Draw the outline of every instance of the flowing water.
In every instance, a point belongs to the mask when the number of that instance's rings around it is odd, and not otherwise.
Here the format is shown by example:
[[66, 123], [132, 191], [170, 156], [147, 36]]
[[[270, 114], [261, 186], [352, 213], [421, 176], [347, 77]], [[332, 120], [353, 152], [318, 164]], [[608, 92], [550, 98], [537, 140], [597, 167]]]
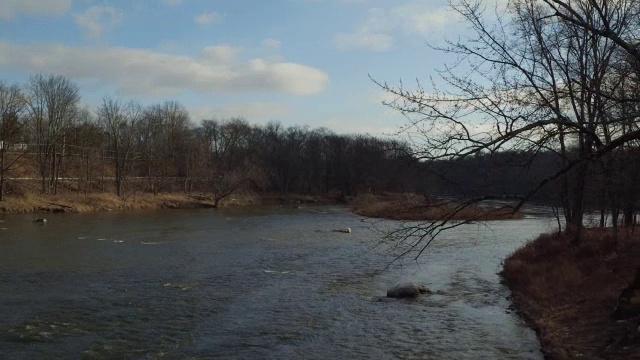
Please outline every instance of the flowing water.
[[[514, 313], [506, 312], [508, 291], [499, 284], [500, 261], [518, 246], [553, 226], [553, 221], [543, 217], [491, 223], [490, 228], [479, 225], [461, 226], [436, 241], [419, 261], [401, 261], [387, 267], [394, 256], [374, 247], [382, 236], [375, 228], [389, 228], [398, 223], [383, 221], [372, 224], [340, 208], [322, 207], [301, 209], [264, 209], [221, 211], [179, 211], [48, 215], [48, 224], [33, 223], [34, 215], [0, 215], [0, 359], [252, 359], [542, 359], [535, 336]], [[389, 286], [409, 280], [425, 284], [436, 293], [413, 300], [387, 300], [384, 296]], [[332, 229], [352, 227], [352, 234], [336, 233]]]

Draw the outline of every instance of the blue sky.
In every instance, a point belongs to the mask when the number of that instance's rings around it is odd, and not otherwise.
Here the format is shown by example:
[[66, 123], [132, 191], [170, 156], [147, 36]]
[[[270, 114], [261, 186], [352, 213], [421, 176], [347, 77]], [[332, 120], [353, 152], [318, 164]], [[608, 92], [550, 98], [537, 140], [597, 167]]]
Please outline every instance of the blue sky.
[[286, 125], [307, 125], [313, 128], [323, 126], [340, 133], [362, 132], [377, 135], [392, 132], [405, 121], [400, 115], [381, 105], [384, 94], [369, 78], [396, 83], [401, 79], [411, 83], [417, 78], [427, 81], [446, 60], [444, 56], [428, 48], [425, 42], [440, 43], [445, 36], [456, 37], [461, 26], [442, 0], [110, 0], [0, 0], [0, 80], [23, 83], [34, 73], [58, 74], [70, 77], [80, 84], [84, 104], [94, 108], [107, 93], [148, 104], [166, 100], [178, 100], [188, 108], [194, 123], [206, 118], [244, 117], [252, 123], [264, 123], [274, 119]]

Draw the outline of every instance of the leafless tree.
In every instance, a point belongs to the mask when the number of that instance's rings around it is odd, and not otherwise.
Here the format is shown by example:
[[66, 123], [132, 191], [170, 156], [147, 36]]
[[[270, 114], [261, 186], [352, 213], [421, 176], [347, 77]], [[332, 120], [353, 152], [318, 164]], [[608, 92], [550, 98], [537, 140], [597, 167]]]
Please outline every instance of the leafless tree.
[[41, 189], [43, 193], [57, 192], [57, 181], [59, 174], [59, 167], [60, 163], [59, 154], [64, 152], [64, 141], [65, 131], [75, 115], [80, 98], [78, 85], [64, 76], [45, 75], [39, 74], [34, 76], [29, 80], [26, 89], [30, 126], [38, 147], [37, 151], [41, 181]]
[[4, 201], [6, 175], [14, 168], [17, 162], [27, 151], [26, 144], [21, 144], [23, 135], [24, 121], [22, 117], [26, 104], [25, 99], [18, 85], [8, 85], [0, 81], [0, 201]]
[[253, 131], [250, 126], [244, 119], [235, 118], [226, 121], [208, 120], [203, 121], [199, 134], [201, 141], [204, 145], [207, 155], [207, 172], [205, 176], [207, 186], [213, 194], [214, 206], [218, 206], [221, 201], [242, 189], [248, 187], [261, 181], [262, 177], [261, 168], [256, 159], [252, 142]]
[[[490, 193], [454, 199], [452, 210], [444, 219], [421, 226], [401, 229], [390, 237], [406, 241], [406, 252], [421, 252], [440, 233], [461, 224], [448, 221], [466, 207], [493, 200], [515, 200], [512, 211], [517, 211], [544, 187], [554, 180], [562, 181], [561, 199], [567, 226], [573, 230], [577, 241], [583, 225], [585, 186], [593, 161], [638, 138], [640, 133], [618, 131], [622, 124], [637, 117], [637, 113], [621, 117], [611, 111], [617, 100], [615, 93], [622, 80], [616, 74], [612, 65], [620, 48], [635, 54], [635, 50], [624, 41], [625, 34], [638, 32], [636, 7], [630, 1], [558, 0], [512, 0], [508, 6], [493, 13], [485, 8], [480, 0], [460, 0], [451, 3], [451, 8], [463, 18], [474, 34], [436, 49], [457, 56], [457, 61], [440, 71], [441, 85], [426, 89], [420, 82], [414, 87], [378, 83], [396, 99], [386, 104], [408, 116], [409, 124], [403, 129], [422, 150], [414, 155], [425, 161], [453, 161], [483, 154], [513, 151], [536, 155], [545, 151], [555, 152], [562, 161], [560, 169], [525, 192], [500, 196]], [[520, 165], [527, 166], [528, 160]]]
[[118, 196], [123, 196], [123, 185], [128, 171], [133, 150], [136, 140], [136, 130], [142, 118], [143, 111], [141, 106], [134, 102], [125, 102], [108, 96], [103, 99], [102, 105], [98, 108], [97, 113], [101, 122], [109, 134], [112, 147], [115, 170], [115, 177], [116, 191]]
[[146, 108], [139, 126], [138, 146], [144, 161], [150, 189], [155, 193], [161, 191], [169, 177], [185, 176], [187, 172], [188, 153], [186, 149], [192, 126], [188, 112], [183, 105], [175, 101], [166, 101], [166, 102], [152, 105]]
[[84, 192], [86, 196], [97, 184], [96, 179], [104, 170], [104, 164], [101, 156], [106, 144], [108, 145], [109, 141], [108, 136], [105, 132], [101, 122], [98, 121], [95, 111], [88, 108], [82, 108], [77, 112], [76, 119], [72, 127], [68, 132], [67, 143], [76, 149], [75, 157], [77, 173], [72, 174], [78, 178], [78, 192]]

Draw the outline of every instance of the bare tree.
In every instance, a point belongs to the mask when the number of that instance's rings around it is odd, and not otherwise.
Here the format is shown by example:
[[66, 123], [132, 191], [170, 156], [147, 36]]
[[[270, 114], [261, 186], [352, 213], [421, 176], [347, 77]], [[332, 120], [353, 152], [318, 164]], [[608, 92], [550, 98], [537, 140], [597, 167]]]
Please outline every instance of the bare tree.
[[30, 78], [26, 88], [28, 108], [30, 120], [30, 126], [38, 146], [38, 159], [42, 193], [57, 193], [57, 179], [59, 175], [59, 169], [60, 161], [58, 152], [64, 152], [64, 139], [65, 131], [70, 122], [74, 118], [80, 98], [78, 85], [67, 78], [62, 76], [47, 76], [39, 74]]
[[222, 200], [244, 188], [261, 181], [262, 175], [261, 168], [256, 161], [252, 137], [254, 133], [248, 123], [242, 119], [235, 118], [227, 121], [205, 120], [199, 131], [201, 141], [204, 145], [207, 155], [207, 166], [206, 183], [213, 195], [214, 206], [218, 206]]
[[95, 185], [94, 177], [102, 173], [104, 164], [100, 161], [102, 152], [109, 139], [93, 111], [88, 108], [81, 108], [77, 113], [77, 118], [69, 132], [67, 139], [68, 145], [76, 149], [76, 165], [77, 173], [73, 174], [78, 177], [78, 192], [84, 191], [85, 195], [90, 192], [93, 184]]
[[26, 144], [21, 144], [23, 135], [24, 119], [21, 118], [26, 104], [25, 99], [18, 85], [8, 85], [0, 81], [0, 201], [4, 201], [6, 174], [10, 172], [15, 166], [17, 162], [27, 151]]
[[640, 35], [640, 3], [633, 0], [584, 0], [578, 1], [556, 0], [540, 0], [547, 5], [550, 11], [548, 16], [558, 18], [596, 36], [606, 38], [614, 42], [621, 50], [626, 52], [640, 62], [640, 49], [639, 45]]
[[139, 148], [142, 154], [146, 169], [150, 189], [155, 193], [161, 191], [169, 177], [185, 176], [187, 172], [188, 154], [186, 147], [191, 131], [191, 124], [188, 112], [183, 105], [175, 101], [166, 101], [166, 102], [149, 106], [144, 111], [143, 117], [139, 127]]
[[142, 119], [143, 111], [141, 106], [134, 102], [130, 102], [124, 103], [120, 100], [108, 96], [103, 99], [102, 105], [98, 108], [97, 113], [101, 122], [109, 134], [112, 148], [115, 168], [115, 178], [116, 192], [119, 197], [123, 196], [123, 186], [129, 167], [133, 149], [135, 145], [136, 137], [136, 131], [138, 124]]
[[[406, 252], [421, 252], [441, 232], [460, 225], [448, 221], [468, 206], [494, 200], [515, 200], [512, 211], [517, 211], [545, 186], [557, 179], [562, 181], [561, 199], [567, 224], [574, 232], [576, 241], [583, 225], [585, 186], [592, 162], [636, 138], [640, 133], [614, 131], [630, 119], [617, 116], [610, 110], [616, 98], [613, 93], [620, 83], [611, 66], [621, 45], [622, 34], [637, 31], [633, 10], [625, 1], [608, 2], [608, 10], [603, 12], [602, 1], [578, 0], [567, 2], [552, 0], [515, 0], [492, 16], [478, 0], [460, 0], [450, 5], [466, 22], [474, 33], [470, 37], [446, 44], [438, 50], [457, 56], [458, 61], [439, 72], [444, 86], [426, 90], [420, 82], [413, 88], [378, 83], [396, 99], [386, 104], [408, 116], [410, 122], [404, 130], [422, 150], [414, 155], [425, 161], [452, 160], [508, 150], [536, 155], [544, 151], [555, 152], [562, 161], [560, 169], [525, 192], [506, 195], [486, 193], [473, 197], [462, 196], [456, 199], [451, 211], [441, 220], [428, 223], [418, 228], [402, 229], [394, 234], [407, 241]], [[549, 3], [565, 5], [580, 22], [570, 20]], [[605, 27], [611, 32], [607, 37], [586, 29], [600, 29], [616, 20], [616, 26]], [[526, 159], [520, 165], [526, 167], [531, 161]]]
[[166, 101], [161, 106], [161, 112], [163, 120], [163, 137], [161, 153], [165, 162], [165, 174], [169, 176], [180, 177], [185, 177], [188, 171], [188, 155], [187, 146], [191, 132], [191, 123], [188, 111], [182, 104], [176, 101]]

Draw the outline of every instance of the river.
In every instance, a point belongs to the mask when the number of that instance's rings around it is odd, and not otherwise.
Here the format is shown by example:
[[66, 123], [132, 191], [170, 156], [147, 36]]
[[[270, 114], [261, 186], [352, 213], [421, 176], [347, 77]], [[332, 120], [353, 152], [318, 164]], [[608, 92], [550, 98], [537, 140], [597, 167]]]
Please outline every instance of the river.
[[[375, 221], [375, 225], [338, 207], [313, 207], [297, 209], [271, 208], [253, 209], [74, 214], [50, 214], [46, 225], [32, 222], [36, 215], [0, 215], [0, 359], [328, 359], [541, 359], [538, 340], [516, 315], [508, 312], [508, 292], [499, 282], [500, 260], [526, 241], [553, 227], [553, 221], [543, 217], [489, 223], [490, 227], [474, 224], [462, 226], [440, 238], [417, 262], [405, 259], [386, 268], [394, 256], [375, 246], [382, 235], [375, 229], [398, 225], [390, 221]], [[413, 300], [385, 300], [386, 289], [406, 279], [425, 284], [436, 293]], [[337, 233], [330, 230], [349, 227], [354, 231], [350, 234]]]

